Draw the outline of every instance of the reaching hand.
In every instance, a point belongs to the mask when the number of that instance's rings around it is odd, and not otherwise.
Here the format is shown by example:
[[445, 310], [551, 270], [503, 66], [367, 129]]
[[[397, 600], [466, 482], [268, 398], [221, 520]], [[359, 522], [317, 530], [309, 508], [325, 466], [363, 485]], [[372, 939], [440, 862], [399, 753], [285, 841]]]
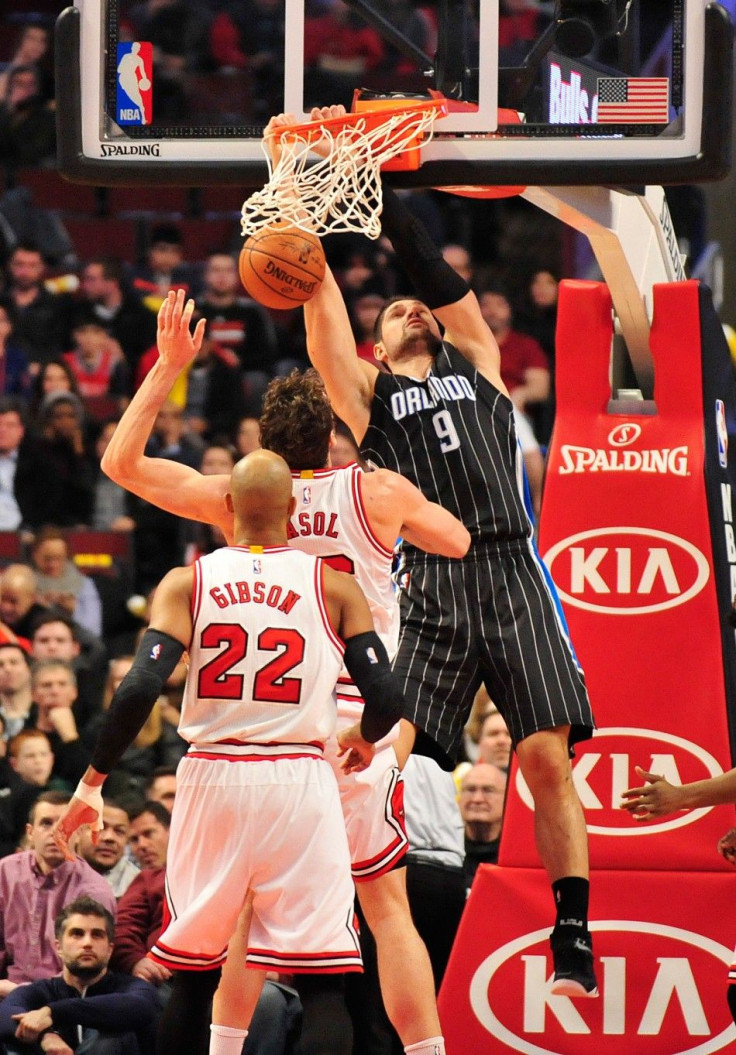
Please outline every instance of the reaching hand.
[[339, 732], [337, 736], [339, 746], [338, 757], [346, 756], [340, 764], [341, 768], [345, 773], [360, 772], [368, 768], [375, 754], [375, 745], [364, 740], [360, 732], [360, 726], [356, 724]]
[[272, 166], [275, 168], [278, 164], [282, 154], [280, 139], [278, 134], [281, 129], [298, 123], [296, 116], [291, 113], [281, 113], [271, 117], [264, 130], [263, 137], [263, 146], [271, 160]]
[[103, 826], [102, 817], [102, 798], [100, 793], [99, 809], [91, 806], [84, 802], [75, 795], [71, 799], [65, 811], [53, 829], [54, 840], [66, 859], [72, 861], [76, 859], [75, 855], [70, 848], [70, 843], [75, 832], [83, 825], [90, 825], [92, 842], [95, 846]]
[[620, 807], [632, 814], [635, 820], [640, 821], [666, 815], [684, 808], [684, 792], [682, 787], [670, 784], [664, 777], [647, 772], [637, 765], [636, 772], [647, 782], [644, 786], [623, 791]]
[[736, 866], [736, 829], [731, 829], [720, 839], [717, 845], [718, 851], [731, 865]]
[[193, 333], [190, 332], [190, 325], [195, 306], [194, 300], [190, 299], [185, 303], [185, 294], [183, 289], [176, 291], [170, 290], [158, 313], [157, 346], [161, 360], [168, 365], [175, 366], [180, 370], [191, 363], [201, 348], [206, 322], [205, 318], [199, 320]]

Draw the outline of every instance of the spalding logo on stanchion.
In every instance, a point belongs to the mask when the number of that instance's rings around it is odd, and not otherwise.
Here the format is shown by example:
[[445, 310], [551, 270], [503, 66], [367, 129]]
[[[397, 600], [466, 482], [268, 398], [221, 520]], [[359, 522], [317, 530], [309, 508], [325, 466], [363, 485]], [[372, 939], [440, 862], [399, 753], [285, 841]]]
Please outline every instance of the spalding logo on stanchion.
[[133, 42], [117, 44], [117, 65], [116, 69], [117, 83], [115, 119], [119, 125], [149, 125], [152, 121], [153, 48], [151, 42]]

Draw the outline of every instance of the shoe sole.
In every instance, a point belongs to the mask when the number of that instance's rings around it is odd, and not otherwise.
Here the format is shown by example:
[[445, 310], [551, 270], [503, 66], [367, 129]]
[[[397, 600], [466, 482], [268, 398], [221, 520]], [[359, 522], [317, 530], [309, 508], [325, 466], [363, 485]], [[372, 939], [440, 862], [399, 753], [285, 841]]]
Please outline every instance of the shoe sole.
[[581, 983], [571, 979], [560, 979], [553, 982], [552, 986], [550, 991], [552, 995], [560, 995], [579, 998], [595, 998], [600, 995], [597, 986], [591, 990], [587, 990]]

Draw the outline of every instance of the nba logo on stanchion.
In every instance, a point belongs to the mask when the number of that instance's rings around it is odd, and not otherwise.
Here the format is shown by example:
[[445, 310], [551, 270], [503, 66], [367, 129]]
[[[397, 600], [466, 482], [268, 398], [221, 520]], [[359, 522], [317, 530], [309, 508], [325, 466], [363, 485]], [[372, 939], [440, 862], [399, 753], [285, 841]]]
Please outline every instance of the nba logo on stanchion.
[[116, 120], [119, 125], [150, 125], [152, 120], [152, 82], [153, 60], [152, 44], [148, 42], [131, 42], [117, 44], [117, 65]]

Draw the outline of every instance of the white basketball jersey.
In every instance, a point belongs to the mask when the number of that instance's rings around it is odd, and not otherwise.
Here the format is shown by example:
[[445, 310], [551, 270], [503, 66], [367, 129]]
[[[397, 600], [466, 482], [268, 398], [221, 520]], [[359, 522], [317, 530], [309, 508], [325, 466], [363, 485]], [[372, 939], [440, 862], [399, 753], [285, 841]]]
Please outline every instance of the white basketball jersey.
[[291, 519], [290, 544], [304, 551], [321, 557], [335, 570], [353, 573], [368, 601], [377, 631], [391, 657], [395, 654], [398, 640], [399, 624], [398, 602], [391, 579], [392, 552], [379, 542], [371, 530], [361, 496], [361, 481], [365, 472], [356, 464], [342, 468], [297, 472], [292, 473], [296, 509]]
[[330, 625], [322, 589], [322, 561], [290, 547], [232, 547], [224, 547], [195, 562], [192, 602], [193, 633], [190, 649], [190, 667], [184, 692], [179, 730], [183, 738], [194, 744], [232, 740], [259, 743], [298, 743], [323, 742], [332, 732], [336, 718], [335, 687], [342, 663], [342, 644]]

